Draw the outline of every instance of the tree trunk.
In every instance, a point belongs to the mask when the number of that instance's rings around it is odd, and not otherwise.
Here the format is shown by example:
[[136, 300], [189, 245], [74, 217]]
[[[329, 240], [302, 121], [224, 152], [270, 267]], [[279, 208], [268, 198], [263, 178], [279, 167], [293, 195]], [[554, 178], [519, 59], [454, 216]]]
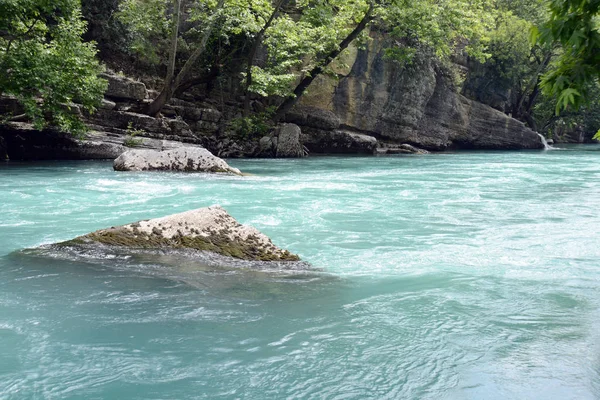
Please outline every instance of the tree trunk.
[[[171, 100], [176, 90], [182, 85], [196, 63], [205, 50], [218, 16], [219, 15], [214, 15], [206, 28], [201, 41], [175, 78], [176, 79], [166, 82], [160, 94], [148, 107], [147, 114], [152, 115], [157, 115], [162, 109], [167, 102]], [[220, 0], [214, 12], [216, 14], [222, 9], [225, 0]]]
[[[548, 66], [551, 60], [552, 56], [552, 51], [549, 51], [546, 55], [543, 61], [539, 66], [534, 77], [533, 76], [530, 83], [523, 93], [516, 107], [515, 111], [518, 116], [527, 115], [533, 106], [533, 105], [536, 100], [539, 93], [539, 86], [541, 82], [541, 76]], [[526, 96], [528, 99], [527, 109], [523, 110], [525, 102]], [[525, 95], [532, 90], [534, 91], [528, 96]]]
[[216, 67], [211, 68], [208, 74], [194, 77], [183, 82], [181, 84], [174, 92], [174, 96], [178, 96], [182, 94], [191, 88], [200, 85], [208, 84], [219, 76], [220, 72], [220, 68]]
[[166, 102], [169, 101], [173, 91], [172, 86], [175, 73], [175, 68], [177, 52], [179, 28], [181, 11], [181, 0], [174, 0], [173, 5], [174, 9], [171, 30], [171, 41], [167, 69], [167, 73], [165, 77], [163, 88], [158, 97], [147, 107], [146, 112], [148, 114], [154, 116], [159, 113]]
[[275, 122], [280, 122], [297, 102], [314, 80], [318, 76], [323, 72], [326, 67], [359, 36], [374, 18], [373, 14], [374, 8], [374, 2], [371, 2], [368, 10], [360, 22], [355, 28], [340, 44], [337, 49], [332, 51], [323, 58], [307, 75], [296, 87], [292, 96], [287, 97], [277, 110], [274, 117]]
[[244, 95], [244, 116], [247, 117], [250, 113], [250, 94], [249, 89], [253, 82], [252, 71], [255, 56], [266, 32], [278, 16], [281, 8], [285, 0], [278, 0], [270, 17], [262, 28], [257, 34], [251, 49], [248, 55], [247, 62], [246, 79]]

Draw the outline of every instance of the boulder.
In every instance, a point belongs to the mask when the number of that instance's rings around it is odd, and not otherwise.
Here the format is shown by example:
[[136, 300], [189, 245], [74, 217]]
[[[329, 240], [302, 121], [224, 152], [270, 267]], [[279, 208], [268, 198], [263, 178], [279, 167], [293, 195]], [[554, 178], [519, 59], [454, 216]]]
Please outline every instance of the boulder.
[[339, 154], [374, 154], [377, 147], [378, 142], [375, 137], [368, 135], [345, 130], [328, 131], [310, 128], [303, 129], [302, 141], [304, 146], [312, 153]]
[[277, 138], [269, 136], [263, 136], [259, 141], [256, 152], [255, 152], [254, 156], [259, 157], [273, 157], [275, 153], [275, 149], [277, 148]]
[[124, 100], [142, 101], [147, 98], [148, 94], [145, 84], [126, 77], [110, 73], [104, 73], [99, 75], [108, 81], [108, 88], [105, 94], [108, 97]]
[[230, 167], [225, 161], [215, 156], [206, 149], [197, 147], [182, 147], [164, 151], [148, 150], [130, 150], [120, 155], [114, 162], [113, 166], [116, 171], [170, 171], [193, 172], [214, 172], [227, 173], [241, 175], [241, 173], [238, 169]]
[[189, 250], [213, 253], [237, 259], [253, 261], [299, 261], [299, 257], [274, 245], [268, 237], [253, 227], [240, 224], [220, 206], [212, 206], [155, 219], [147, 220], [121, 226], [100, 230], [53, 246], [59, 248], [70, 247], [97, 248], [101, 247], [120, 248], [135, 250]]
[[304, 148], [300, 141], [301, 129], [295, 124], [286, 123], [279, 126], [276, 130], [277, 139], [276, 152], [276, 157], [281, 158], [300, 158], [305, 156]]

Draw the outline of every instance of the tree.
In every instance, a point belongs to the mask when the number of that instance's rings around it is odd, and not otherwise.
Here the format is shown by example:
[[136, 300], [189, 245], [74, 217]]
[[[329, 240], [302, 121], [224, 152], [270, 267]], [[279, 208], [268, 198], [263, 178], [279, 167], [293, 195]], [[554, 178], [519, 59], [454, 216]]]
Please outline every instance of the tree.
[[171, 18], [171, 36], [169, 56], [167, 67], [167, 74], [164, 81], [162, 90], [157, 98], [150, 103], [145, 111], [150, 115], [155, 115], [159, 113], [167, 102], [170, 101], [177, 89], [179, 89], [191, 72], [195, 64], [205, 51], [209, 39], [220, 12], [226, 0], [220, 0], [213, 10], [214, 15], [208, 22], [201, 39], [179, 72], [175, 76], [175, 70], [179, 36], [179, 30], [181, 7], [181, 0], [173, 0], [173, 15]]
[[[274, 119], [279, 120], [296, 104], [312, 83], [342, 51], [358, 38], [366, 36], [367, 29], [375, 20], [379, 28], [402, 35], [406, 34], [441, 57], [449, 57], [455, 47], [464, 41], [468, 42], [467, 51], [484, 57], [485, 35], [491, 0], [226, 0], [218, 4], [219, 18], [210, 15], [215, 11], [213, 0], [195, 0], [187, 2], [185, 11], [179, 15], [180, 0], [173, 0], [169, 7], [159, 0], [124, 0], [121, 15], [136, 37], [145, 36], [146, 40], [142, 48], [165, 48], [158, 34], [166, 29], [171, 35], [169, 50], [164, 49], [162, 58], [166, 71], [164, 88], [160, 95], [147, 110], [149, 114], [157, 114], [176, 90], [179, 94], [189, 86], [190, 79], [178, 79], [183, 75], [188, 76], [192, 66], [197, 74], [196, 82], [206, 82], [206, 75], [201, 71], [219, 71], [224, 63], [229, 63], [229, 82], [238, 79], [238, 94], [244, 95], [243, 110], [246, 118], [250, 113], [250, 96], [260, 97], [278, 106]], [[177, 48], [201, 50], [208, 40], [210, 51], [204, 52], [202, 58], [191, 58], [184, 62], [187, 56]], [[233, 58], [217, 60], [209, 55], [220, 53], [213, 48], [230, 47], [229, 54], [236, 54]], [[185, 25], [190, 32], [194, 30], [194, 22], [202, 34], [193, 36], [181, 29]], [[181, 71], [176, 77], [174, 70], [183, 63]], [[256, 57], [260, 48], [261, 57]]]
[[296, 86], [291, 95], [287, 96], [277, 109], [274, 119], [277, 121], [282, 119], [294, 106], [312, 83], [316, 77], [323, 73], [324, 69], [346, 49], [362, 33], [375, 17], [374, 15], [375, 7], [375, 0], [368, 1], [364, 14], [356, 26], [345, 36], [341, 42], [327, 53], [321, 56], [314, 66]]
[[273, 24], [280, 14], [285, 0], [277, 0], [270, 15], [262, 27], [257, 33], [253, 41], [251, 49], [248, 53], [246, 71], [246, 78], [244, 96], [244, 116], [247, 117], [250, 113], [250, 93], [253, 82], [253, 72], [254, 62], [258, 49], [263, 43], [264, 37], [267, 31]]
[[79, 117], [77, 107], [73, 105], [73, 101], [79, 103], [84, 111], [92, 113], [99, 104], [107, 85], [106, 81], [98, 78], [101, 68], [95, 57], [96, 53], [94, 43], [83, 43], [81, 37], [87, 27], [81, 16], [79, 0], [60, 0], [56, 1], [34, 0], [5, 0], [0, 3], [0, 68], [3, 72], [0, 76], [0, 95], [14, 96], [24, 108], [24, 114], [16, 116], [4, 116], [9, 120], [30, 120], [40, 129], [50, 124], [69, 132], [80, 133], [86, 129]]
[[490, 31], [490, 41], [486, 51], [491, 55], [483, 64], [474, 63], [471, 69], [464, 89], [466, 94], [500, 109], [515, 118], [527, 123], [530, 128], [537, 130], [538, 122], [535, 113], [535, 107], [540, 98], [540, 84], [542, 75], [546, 72], [554, 54], [553, 46], [539, 43], [535, 44], [531, 43], [529, 33], [532, 28], [544, 19], [543, 9], [538, 0], [497, 0], [498, 10], [495, 16], [494, 29]]
[[557, 96], [557, 102], [555, 110], [556, 114], [572, 106], [577, 108], [584, 104], [589, 97], [589, 83], [597, 81], [600, 76], [600, 0], [553, 0], [549, 2], [550, 16], [548, 21], [539, 28], [532, 31], [532, 40], [539, 40], [543, 43], [558, 43], [563, 51], [551, 65], [551, 69], [543, 76], [541, 84], [545, 93], [550, 96]]

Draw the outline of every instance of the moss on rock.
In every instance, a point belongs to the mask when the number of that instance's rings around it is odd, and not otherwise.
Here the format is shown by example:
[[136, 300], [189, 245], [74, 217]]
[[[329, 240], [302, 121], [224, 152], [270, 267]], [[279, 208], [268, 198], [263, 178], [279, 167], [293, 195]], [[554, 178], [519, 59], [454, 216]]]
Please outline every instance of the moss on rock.
[[273, 245], [268, 238], [258, 232], [244, 235], [239, 229], [240, 227], [247, 228], [238, 223], [223, 210], [219, 207], [218, 209], [214, 208], [204, 209], [223, 213], [227, 217], [219, 216], [215, 219], [217, 226], [197, 228], [190, 224], [178, 222], [169, 225], [171, 229], [177, 228], [175, 233], [171, 235], [165, 235], [166, 226], [164, 219], [151, 225], [152, 221], [140, 221], [146, 225], [138, 223], [97, 231], [65, 242], [59, 243], [58, 246], [78, 246], [99, 244], [103, 245], [136, 249], [189, 249], [212, 252], [225, 256], [251, 261], [300, 261], [299, 257], [286, 250], [282, 250]]

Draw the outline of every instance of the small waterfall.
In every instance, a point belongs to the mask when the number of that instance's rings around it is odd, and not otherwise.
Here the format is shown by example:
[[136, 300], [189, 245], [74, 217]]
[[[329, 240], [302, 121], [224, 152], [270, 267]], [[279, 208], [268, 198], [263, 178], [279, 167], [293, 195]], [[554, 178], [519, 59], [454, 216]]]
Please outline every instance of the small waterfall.
[[553, 147], [549, 145], [545, 137], [542, 135], [538, 133], [538, 137], [539, 136], [542, 143], [544, 147], [544, 150], [549, 150], [554, 149]]

